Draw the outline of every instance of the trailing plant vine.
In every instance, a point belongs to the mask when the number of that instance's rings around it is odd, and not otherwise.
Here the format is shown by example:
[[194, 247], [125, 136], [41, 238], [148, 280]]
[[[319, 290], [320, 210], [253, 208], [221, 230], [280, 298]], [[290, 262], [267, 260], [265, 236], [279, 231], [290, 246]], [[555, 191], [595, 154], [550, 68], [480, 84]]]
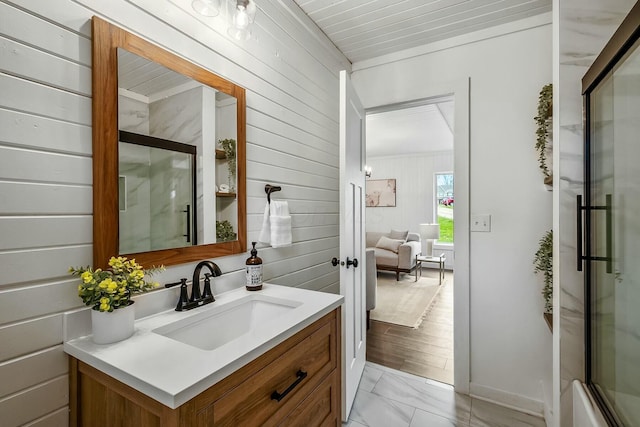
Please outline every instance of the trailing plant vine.
[[218, 141], [225, 153], [226, 158], [228, 162], [228, 182], [231, 189], [235, 188], [236, 164], [236, 139], [223, 139]]
[[553, 231], [549, 230], [539, 241], [539, 247], [534, 256], [534, 273], [543, 273], [544, 279], [544, 283], [542, 292], [545, 302], [545, 313], [552, 313], [553, 309]]
[[539, 95], [537, 115], [534, 119], [537, 125], [536, 134], [536, 142], [535, 147], [538, 152], [538, 156], [539, 166], [546, 178], [550, 177], [551, 173], [546, 163], [546, 152], [547, 142], [550, 134], [551, 120], [553, 109], [552, 99], [553, 95], [553, 87], [551, 83], [542, 87]]

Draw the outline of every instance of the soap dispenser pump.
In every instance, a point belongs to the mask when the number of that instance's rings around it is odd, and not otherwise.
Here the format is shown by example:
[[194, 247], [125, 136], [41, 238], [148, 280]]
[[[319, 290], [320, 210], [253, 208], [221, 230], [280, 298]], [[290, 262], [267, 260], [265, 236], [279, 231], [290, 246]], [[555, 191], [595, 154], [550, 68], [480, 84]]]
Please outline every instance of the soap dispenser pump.
[[253, 247], [251, 251], [251, 256], [246, 261], [246, 289], [250, 291], [256, 291], [262, 289], [263, 279], [262, 259], [257, 256], [257, 250], [255, 246], [257, 242], [252, 242]]

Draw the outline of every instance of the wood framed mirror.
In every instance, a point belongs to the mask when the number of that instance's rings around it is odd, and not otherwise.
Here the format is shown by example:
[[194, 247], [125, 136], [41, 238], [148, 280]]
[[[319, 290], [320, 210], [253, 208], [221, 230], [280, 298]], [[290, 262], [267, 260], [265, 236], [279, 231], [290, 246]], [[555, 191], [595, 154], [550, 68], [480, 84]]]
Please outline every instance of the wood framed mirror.
[[[95, 267], [106, 267], [110, 256], [125, 255], [148, 267], [161, 264], [166, 266], [246, 252], [246, 105], [244, 88], [97, 17], [92, 18], [93, 201], [93, 262]], [[142, 113], [131, 106], [141, 105]], [[222, 142], [227, 153], [218, 145]], [[162, 234], [170, 229], [169, 237]]]

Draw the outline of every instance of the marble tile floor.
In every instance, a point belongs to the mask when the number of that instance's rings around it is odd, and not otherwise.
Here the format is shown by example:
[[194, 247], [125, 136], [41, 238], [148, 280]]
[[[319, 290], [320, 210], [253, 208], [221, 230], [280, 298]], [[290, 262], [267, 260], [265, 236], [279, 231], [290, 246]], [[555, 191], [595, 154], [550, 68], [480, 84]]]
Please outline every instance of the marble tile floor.
[[366, 361], [365, 370], [358, 389], [348, 422], [342, 427], [459, 427], [463, 426], [476, 427], [542, 427], [546, 425], [543, 419], [475, 398], [455, 393], [452, 386], [372, 363]]

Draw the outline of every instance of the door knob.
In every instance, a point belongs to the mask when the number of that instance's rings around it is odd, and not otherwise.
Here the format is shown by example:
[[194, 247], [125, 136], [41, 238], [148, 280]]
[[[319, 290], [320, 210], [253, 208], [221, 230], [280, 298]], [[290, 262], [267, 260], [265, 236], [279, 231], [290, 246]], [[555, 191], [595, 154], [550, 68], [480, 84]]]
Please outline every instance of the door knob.
[[357, 268], [358, 266], [358, 261], [355, 257], [353, 260], [348, 259], [350, 258], [348, 256], [346, 263], [348, 269], [350, 265], [353, 265], [354, 268]]
[[333, 257], [331, 261], [331, 263], [333, 266], [337, 266], [339, 262], [337, 258], [335, 257]]

